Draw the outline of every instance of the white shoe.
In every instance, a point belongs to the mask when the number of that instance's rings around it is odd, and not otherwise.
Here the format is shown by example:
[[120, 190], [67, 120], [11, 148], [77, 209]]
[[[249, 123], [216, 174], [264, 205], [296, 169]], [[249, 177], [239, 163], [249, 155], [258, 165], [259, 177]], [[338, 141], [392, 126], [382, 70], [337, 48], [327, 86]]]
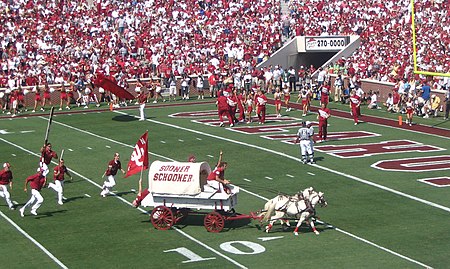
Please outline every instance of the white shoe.
[[219, 126], [222, 127], [224, 126], [224, 123], [222, 121]]
[[32, 110], [32, 113], [37, 112], [34, 110]]
[[24, 217], [24, 208], [20, 208], [19, 210], [21, 218], [22, 217]]
[[10, 112], [5, 113], [8, 115], [9, 115], [12, 113]]
[[423, 118], [429, 118], [429, 115], [427, 113], [424, 117], [423, 115]]
[[35, 210], [31, 210], [30, 213], [33, 215], [37, 216], [38, 215], [36, 211]]
[[96, 107], [100, 107], [100, 104], [96, 104]]
[[61, 108], [57, 109], [61, 111], [63, 109]]
[[83, 107], [86, 109], [89, 107], [87, 105]]
[[234, 127], [234, 124], [230, 124], [230, 127]]
[[63, 205], [63, 202], [62, 201], [58, 201], [59, 206], [60, 205]]
[[354, 125], [358, 125], [359, 124], [355, 122]]
[[9, 206], [10, 211], [11, 210], [15, 210], [15, 208], [12, 204], [11, 206]]
[[44, 108], [39, 109], [42, 111], [45, 111]]
[[66, 109], [68, 110], [72, 109], [68, 106], [66, 106]]

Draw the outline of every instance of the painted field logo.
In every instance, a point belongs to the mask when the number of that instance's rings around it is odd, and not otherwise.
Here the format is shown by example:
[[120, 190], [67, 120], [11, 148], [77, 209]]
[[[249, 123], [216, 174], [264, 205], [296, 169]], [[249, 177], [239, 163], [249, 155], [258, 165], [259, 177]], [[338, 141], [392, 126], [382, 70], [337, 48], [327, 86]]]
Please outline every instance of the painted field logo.
[[[328, 133], [328, 141], [333, 141], [351, 139], [364, 138], [381, 136], [379, 134], [363, 131], [348, 131], [346, 132], [334, 132]], [[272, 135], [260, 136], [262, 137], [271, 140], [282, 140], [283, 143], [294, 144], [297, 137], [295, 134], [274, 134], [276, 135]]]
[[381, 170], [393, 171], [410, 172], [420, 172], [435, 171], [446, 170], [450, 169], [450, 155], [445, 155], [443, 156], [436, 156], [426, 157], [410, 158], [389, 160], [385, 160], [374, 163], [374, 164], [370, 166]]
[[418, 179], [417, 181], [425, 183], [431, 185], [435, 187], [450, 187], [450, 177], [435, 177], [437, 178], [432, 178]]
[[412, 141], [406, 140], [394, 140], [392, 141], [387, 141], [376, 143], [362, 144], [344, 145], [340, 146], [336, 145], [332, 145], [316, 146], [315, 148], [317, 151], [324, 152], [330, 155], [341, 158], [350, 158], [367, 157], [375, 155], [384, 154], [398, 153], [413, 152], [426, 152], [441, 151], [445, 149]]

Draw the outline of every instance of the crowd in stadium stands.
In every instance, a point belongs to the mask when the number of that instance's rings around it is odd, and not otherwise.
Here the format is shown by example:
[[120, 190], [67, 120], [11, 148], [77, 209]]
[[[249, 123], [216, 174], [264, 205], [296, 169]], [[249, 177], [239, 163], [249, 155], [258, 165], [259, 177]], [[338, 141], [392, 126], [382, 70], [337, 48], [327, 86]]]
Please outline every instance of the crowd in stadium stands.
[[[1, 62], [0, 87], [14, 89], [20, 86], [35, 86], [35, 91], [49, 92], [48, 84], [72, 83], [70, 89], [76, 89], [79, 95], [73, 99], [81, 99], [85, 88], [90, 86], [97, 73], [112, 77], [122, 86], [127, 86], [127, 79], [159, 77], [168, 88], [173, 76], [194, 76], [206, 73], [213, 97], [218, 89], [232, 82], [240, 88], [249, 89], [257, 84], [269, 91], [285, 83], [294, 91], [296, 82], [301, 85], [312, 82], [311, 74], [317, 69], [313, 66], [296, 70], [291, 67], [272, 66], [257, 70], [256, 66], [282, 45], [283, 40], [298, 35], [360, 35], [362, 39], [361, 47], [350, 57], [340, 59], [326, 69], [328, 73], [342, 74], [350, 79], [349, 87], [356, 87], [361, 78], [395, 82], [398, 88], [406, 81], [414, 88], [424, 82], [422, 77], [412, 76], [412, 55], [410, 1], [328, 0], [289, 1], [289, 15], [281, 15], [280, 0], [190, 0], [106, 1], [98, 0], [90, 7], [87, 1], [60, 1], [24, 0], [0, 2], [0, 20]], [[449, 3], [441, 0], [430, 1], [420, 0], [415, 2], [418, 39], [419, 63], [427, 71], [448, 72], [449, 56], [446, 52], [450, 42], [448, 21]], [[449, 83], [444, 79], [429, 85], [436, 89], [446, 89]], [[183, 98], [189, 98], [188, 94], [183, 94]]]

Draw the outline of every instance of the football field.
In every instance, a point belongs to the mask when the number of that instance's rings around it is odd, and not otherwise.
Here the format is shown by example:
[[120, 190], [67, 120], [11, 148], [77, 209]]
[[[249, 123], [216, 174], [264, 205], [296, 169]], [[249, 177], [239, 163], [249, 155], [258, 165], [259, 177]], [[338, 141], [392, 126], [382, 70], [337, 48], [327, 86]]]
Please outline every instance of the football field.
[[[0, 197], [0, 228], [3, 256], [2, 267], [9, 268], [207, 268], [285, 268], [318, 266], [322, 268], [447, 268], [450, 261], [448, 251], [450, 244], [450, 122], [441, 119], [418, 119], [414, 126], [398, 126], [397, 116], [383, 111], [363, 110], [363, 123], [355, 126], [348, 114], [348, 107], [332, 104], [332, 116], [329, 121], [329, 141], [315, 145], [316, 165], [302, 165], [298, 145], [292, 144], [301, 120], [317, 121], [314, 110], [303, 119], [298, 109], [284, 113], [282, 118], [274, 117], [274, 106], [267, 107], [269, 116], [266, 125], [240, 124], [233, 128], [219, 128], [214, 101], [206, 100], [146, 105], [147, 121], [138, 121], [138, 108], [134, 107], [112, 111], [107, 110], [89, 111], [78, 110], [54, 115], [49, 139], [58, 155], [64, 149], [65, 163], [74, 179], [64, 182], [64, 205], [58, 205], [55, 192], [45, 187], [41, 193], [45, 200], [35, 217], [27, 210], [23, 219], [17, 210], [9, 211], [4, 199]], [[125, 170], [137, 139], [148, 130], [149, 161], [185, 161], [193, 153], [199, 161], [205, 161], [214, 167], [221, 149], [229, 165], [225, 177], [241, 188], [236, 212], [247, 214], [261, 209], [267, 200], [281, 193], [291, 194], [310, 186], [325, 193], [329, 207], [316, 209], [320, 219], [315, 223], [321, 235], [315, 235], [308, 226], [303, 225], [298, 236], [294, 236], [292, 227], [286, 231], [277, 223], [269, 234], [264, 232], [265, 223], [250, 219], [228, 222], [221, 233], [208, 233], [203, 225], [203, 216], [192, 215], [166, 232], [154, 229], [148, 215], [152, 208], [135, 208], [130, 204], [136, 197], [139, 174], [127, 178], [117, 175], [114, 195], [101, 198], [102, 175], [115, 152], [120, 152], [122, 165]], [[23, 191], [24, 180], [36, 171], [48, 121], [48, 114], [0, 119], [0, 162], [11, 162], [15, 185], [10, 193], [18, 208], [24, 205], [30, 196]], [[145, 171], [144, 188], [148, 185]]]

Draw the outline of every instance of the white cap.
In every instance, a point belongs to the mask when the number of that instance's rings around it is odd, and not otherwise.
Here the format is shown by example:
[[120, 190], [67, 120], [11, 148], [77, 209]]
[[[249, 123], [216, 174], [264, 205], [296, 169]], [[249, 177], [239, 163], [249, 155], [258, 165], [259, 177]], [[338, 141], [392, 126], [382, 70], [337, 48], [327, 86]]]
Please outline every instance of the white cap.
[[6, 161], [3, 165], [3, 168], [10, 167], [10, 164], [7, 162]]
[[310, 121], [306, 121], [306, 125], [310, 125], [312, 123]]

